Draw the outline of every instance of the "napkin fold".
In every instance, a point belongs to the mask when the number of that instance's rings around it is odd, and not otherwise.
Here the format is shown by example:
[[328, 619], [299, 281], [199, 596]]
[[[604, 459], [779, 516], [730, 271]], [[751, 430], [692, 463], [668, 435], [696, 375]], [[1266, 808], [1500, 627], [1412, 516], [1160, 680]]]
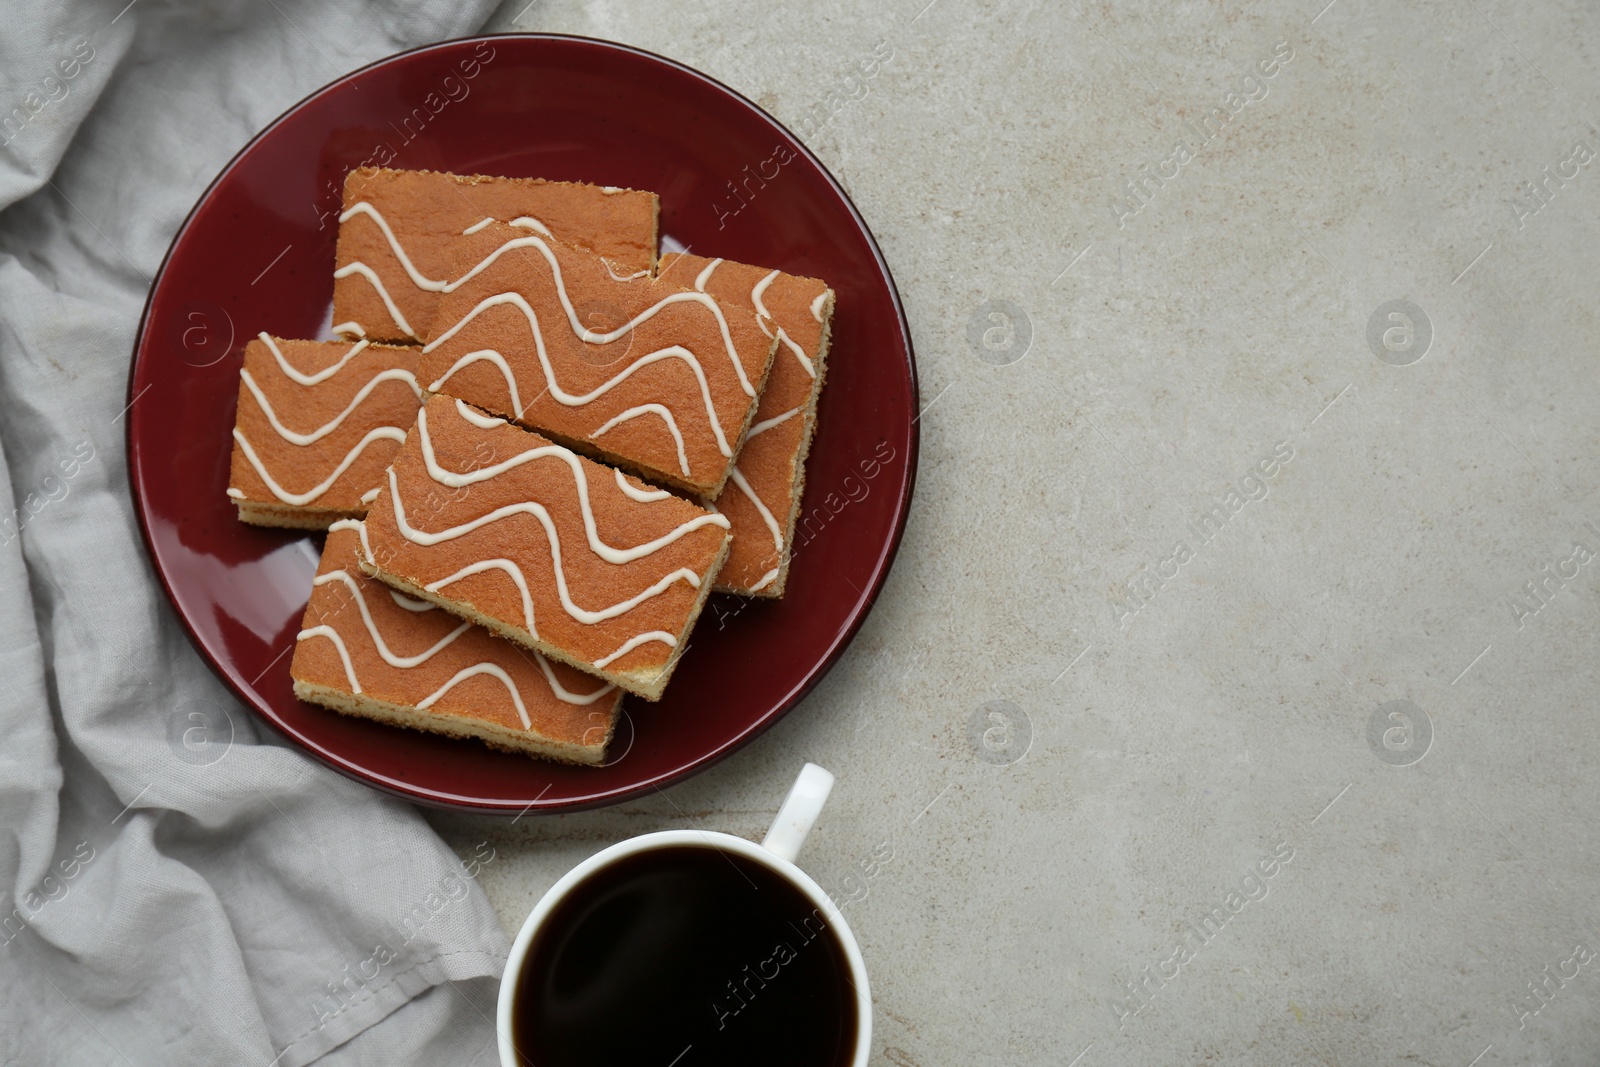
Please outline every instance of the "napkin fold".
[[355, 68], [404, 48], [473, 32], [493, 10], [493, 0], [266, 0], [122, 0], [64, 5], [0, 0], [0, 418], [0, 1062], [8, 1064], [493, 1064], [495, 984], [508, 944], [475, 877], [497, 858], [488, 843], [459, 859], [409, 806], [348, 781], [265, 734], [190, 648], [145, 556], [129, 498], [123, 441], [128, 363], [144, 297], [174, 232], [211, 179], [253, 134], [307, 93]]

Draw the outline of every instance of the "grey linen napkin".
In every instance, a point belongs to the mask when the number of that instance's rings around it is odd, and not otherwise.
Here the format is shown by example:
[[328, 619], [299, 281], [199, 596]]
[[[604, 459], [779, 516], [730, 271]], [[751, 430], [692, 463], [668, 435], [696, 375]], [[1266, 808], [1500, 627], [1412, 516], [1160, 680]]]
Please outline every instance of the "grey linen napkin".
[[177, 226], [213, 176], [251, 135], [315, 87], [393, 51], [474, 31], [494, 7], [489, 0], [192, 2], [145, 0], [65, 4], [0, 1], [0, 538], [0, 1063], [19, 1064], [494, 1063], [493, 996], [508, 945], [474, 875], [495, 856], [487, 844], [462, 863], [410, 807], [349, 782], [272, 739], [208, 671], [184, 638], [144, 555], [127, 490], [122, 420], [131, 343], [149, 283]]

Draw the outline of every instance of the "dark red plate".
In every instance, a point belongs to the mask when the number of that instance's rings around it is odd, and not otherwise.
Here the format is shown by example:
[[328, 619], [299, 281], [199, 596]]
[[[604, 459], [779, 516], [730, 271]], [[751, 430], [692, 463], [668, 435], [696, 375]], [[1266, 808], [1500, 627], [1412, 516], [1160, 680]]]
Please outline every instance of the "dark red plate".
[[[611, 804], [683, 778], [740, 748], [794, 706], [839, 657], [868, 612], [898, 548], [912, 491], [917, 451], [916, 380], [909, 333], [891, 276], [867, 227], [837, 182], [792, 135], [749, 101], [704, 75], [649, 53], [586, 38], [521, 34], [450, 42], [385, 59], [315, 92], [251, 141], [211, 185], [176, 236], [150, 294], [135, 348], [129, 386], [128, 455], [133, 496], [154, 565], [197, 650], [243, 701], [309, 753], [356, 779], [418, 802], [485, 811], [553, 811]], [[322, 538], [243, 525], [225, 493], [240, 360], [245, 341], [262, 329], [279, 336], [321, 337], [329, 321], [339, 194], [346, 171], [363, 163], [580, 181], [653, 190], [661, 195], [663, 236], [695, 251], [826, 279], [839, 294], [820, 427], [809, 463], [804, 519], [786, 597], [773, 603], [714, 596], [661, 703], [629, 697], [610, 761], [604, 768], [568, 767], [345, 717], [295, 699], [288, 668]]]

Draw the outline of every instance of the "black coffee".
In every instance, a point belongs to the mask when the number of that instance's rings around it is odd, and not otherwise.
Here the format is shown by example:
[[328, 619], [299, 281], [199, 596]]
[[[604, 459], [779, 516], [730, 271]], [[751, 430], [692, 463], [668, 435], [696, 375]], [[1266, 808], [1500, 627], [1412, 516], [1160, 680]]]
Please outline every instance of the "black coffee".
[[707, 846], [671, 846], [630, 855], [589, 876], [558, 905], [536, 935], [514, 995], [512, 1037], [523, 1064], [539, 1067], [707, 1067], [718, 1064], [840, 1067], [849, 1063], [857, 1033], [856, 997], [845, 952], [821, 909], [779, 875], [754, 860]]

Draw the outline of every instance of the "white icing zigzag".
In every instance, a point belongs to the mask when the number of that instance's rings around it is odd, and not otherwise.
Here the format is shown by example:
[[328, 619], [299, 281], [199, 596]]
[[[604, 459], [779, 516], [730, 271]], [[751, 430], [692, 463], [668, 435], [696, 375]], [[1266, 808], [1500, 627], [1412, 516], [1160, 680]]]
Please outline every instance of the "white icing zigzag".
[[389, 665], [397, 668], [408, 669], [424, 663], [453, 642], [473, 624], [465, 621], [424, 652], [408, 657], [402, 657], [391, 651], [378, 630], [359, 586], [353, 577], [345, 570], [338, 569], [317, 577], [313, 581], [313, 586], [321, 586], [337, 580], [345, 585], [354, 598], [361, 616], [380, 655]]
[[[343, 411], [328, 422], [308, 433], [299, 433], [286, 427], [248, 370], [241, 370], [241, 380], [280, 438], [300, 447], [312, 445], [334, 431], [386, 380], [407, 382], [420, 401], [421, 390], [413, 374], [405, 369], [389, 369], [378, 373], [364, 385]], [[236, 426], [233, 434], [247, 460], [271, 492], [283, 503], [302, 507], [321, 497], [355, 461], [364, 449], [375, 440], [404, 440], [404, 431], [401, 427], [384, 426], [372, 429], [345, 455], [329, 477], [306, 492], [294, 493], [284, 488], [269, 472], [250, 442]], [[338, 374], [355, 356], [368, 347], [367, 340], [359, 340], [333, 365], [313, 374], [305, 374], [291, 364], [271, 336], [263, 332], [258, 336], [272, 354], [285, 376], [303, 386], [314, 386]]]
[[[533, 447], [487, 467], [465, 473], [446, 470], [438, 461], [434, 451], [425, 408], [419, 412], [416, 425], [425, 466], [434, 481], [452, 488], [461, 488], [491, 479], [535, 459], [551, 457], [560, 459], [568, 466], [578, 490], [579, 503], [589, 546], [599, 556], [611, 563], [621, 565], [652, 554], [704, 525], [718, 525], [727, 530], [730, 524], [726, 518], [714, 515], [697, 516], [654, 540], [626, 549], [620, 549], [606, 544], [600, 537], [593, 511], [590, 491], [583, 463], [577, 455], [563, 446], [549, 444]], [[483, 417], [458, 398], [454, 403], [458, 414], [472, 423]], [[442, 535], [427, 535], [437, 539], [425, 542], [431, 544], [448, 538]]]
[[381, 280], [371, 268], [359, 261], [355, 261], [333, 272], [336, 280], [355, 275], [366, 278], [382, 299], [388, 312], [393, 320], [407, 336], [415, 339], [417, 335], [400, 310]]
[[762, 520], [773, 535], [773, 544], [778, 546], [779, 554], [784, 550], [784, 532], [776, 519], [757, 496], [741, 470], [734, 466], [733, 475], [733, 482], [749, 499], [762, 516]]
[[704, 292], [711, 277], [724, 260], [720, 257], [712, 260], [705, 266], [697, 277], [693, 286], [697, 291]]
[[[731, 480], [749, 499], [754, 505], [771, 533], [775, 544], [775, 551], [781, 556], [784, 544], [783, 531], [769, 509], [759, 498], [741, 471], [736, 467], [730, 474]], [[773, 568], [751, 589], [756, 592], [777, 578], [780, 568]]]
[[746, 441], [778, 426], [799, 414], [803, 409], [796, 407], [777, 416], [756, 423], [751, 426], [746, 436]]
[[282, 502], [297, 506], [309, 504], [323, 495], [354, 462], [369, 444], [380, 439], [403, 441], [405, 433], [395, 427], [376, 427], [367, 433], [346, 455], [327, 478], [306, 492], [294, 493], [283, 488], [268, 472], [249, 442], [236, 427], [233, 431], [233, 437], [239, 444], [247, 460], [270, 490]]
[[[773, 538], [775, 554], [781, 559], [784, 548], [783, 530], [770, 510], [755, 492], [740, 469], [736, 466], [730, 473], [730, 480], [754, 505]], [[753, 287], [750, 298], [758, 317], [757, 322], [768, 336], [773, 336], [765, 323], [773, 317], [764, 302], [764, 293], [781, 272], [774, 269]], [[797, 406], [777, 416], [754, 423], [747, 432], [746, 442], [800, 414], [802, 409]], [[780, 326], [776, 336], [796, 357], [802, 367], [812, 379], [816, 378], [815, 365]], [[695, 288], [702, 291], [715, 270], [723, 261], [717, 258], [706, 266], [696, 280]], [[776, 567], [767, 571], [748, 591], [756, 593], [776, 580], [781, 568]], [[828, 295], [826, 288], [811, 305], [811, 313], [818, 322], [823, 321], [821, 312]]]
[[[772, 316], [764, 304], [763, 297], [766, 290], [781, 272], [774, 270], [754, 286], [750, 297], [758, 315], [757, 321], [764, 333], [771, 337], [771, 333], [767, 328], [764, 320], [772, 320]], [[778, 340], [787, 346], [810, 377], [815, 379], [816, 375], [814, 365], [798, 344], [791, 339], [780, 326], [777, 333]]]
[[673, 495], [665, 490], [643, 490], [635, 488], [619, 470], [613, 470], [614, 476], [620, 490], [631, 499], [640, 502], [652, 502], [669, 498]]
[[[467, 523], [441, 531], [431, 533], [411, 526], [406, 518], [393, 468], [388, 471], [397, 524], [401, 534], [413, 543], [430, 545], [458, 537], [513, 514], [525, 513], [535, 516], [544, 528], [550, 544], [558, 596], [568, 615], [581, 622], [592, 625], [623, 614], [664, 591], [680, 579], [699, 589], [700, 579], [696, 572], [686, 567], [678, 568], [635, 596], [599, 610], [583, 609], [571, 598], [561, 560], [559, 537], [548, 510], [536, 502], [507, 505]], [[481, 561], [480, 570], [492, 567], [505, 570], [512, 575], [521, 589], [526, 589], [525, 577], [514, 560], [497, 559]], [[450, 581], [462, 576], [458, 574], [442, 581]]]
[[626, 275], [617, 275], [610, 260], [602, 259], [608, 273], [613, 280], [621, 282], [633, 281], [639, 278], [648, 276], [649, 270], [642, 270]]
[[[345, 585], [354, 598], [366, 628], [378, 653], [391, 667], [410, 669], [426, 662], [451, 644], [473, 624], [465, 621], [427, 650], [414, 656], [399, 656], [390, 649], [377, 628], [357, 581], [346, 570], [338, 569], [317, 577], [313, 584], [319, 586], [336, 581]], [[457, 684], [479, 674], [489, 674], [505, 684], [526, 730], [533, 727], [520, 693], [510, 676], [495, 663], [481, 662], [460, 670], [442, 686], [415, 706], [426, 711]], [[581, 706], [590, 705], [610, 693], [616, 687], [607, 684], [589, 694], [573, 694], [560, 684], [545, 657], [534, 651], [534, 657], [554, 695], [565, 703]], [[332, 640], [338, 651], [353, 692], [359, 694], [362, 690], [347, 648], [341, 636], [333, 627], [323, 624], [299, 632], [297, 641], [319, 636]], [[396, 603], [410, 611], [435, 611], [435, 606], [395, 596]], [[359, 524], [349, 519], [332, 525], [329, 531], [358, 528]]]
[[648, 403], [627, 409], [614, 417], [588, 435], [590, 439], [596, 438], [622, 423], [643, 415], [652, 414], [659, 416], [665, 424], [675, 443], [680, 471], [686, 478], [690, 476], [690, 470], [686, 455], [683, 436], [670, 410], [659, 403]]
[[519, 590], [524, 615], [525, 629], [537, 638], [537, 631], [530, 591], [520, 567], [513, 562], [502, 557], [475, 562], [442, 579], [427, 584], [423, 587], [430, 592], [436, 592], [441, 588], [471, 575], [491, 570], [504, 570]]
[[[453, 292], [507, 252], [520, 247], [538, 248], [550, 267], [557, 295], [575, 336], [588, 343], [607, 344], [622, 337], [672, 303], [688, 301], [702, 303], [716, 318], [723, 343], [744, 393], [750, 398], [757, 395], [740, 361], [720, 307], [697, 284], [697, 292], [670, 294], [618, 329], [600, 334], [581, 325], [567, 292], [559, 263], [549, 246], [540, 236], [517, 238], [502, 244], [457, 280], [450, 282], [425, 277], [416, 268], [380, 212], [364, 200], [341, 213], [341, 223], [364, 214], [377, 224], [398, 261], [416, 288], [432, 292]], [[690, 365], [696, 376], [720, 453], [725, 456], [733, 455], [710, 396], [702, 365], [693, 353], [677, 345], [645, 355], [600, 388], [581, 397], [564, 391], [556, 383], [536, 317], [530, 307], [516, 294], [503, 293], [479, 303], [470, 313], [423, 349], [429, 353], [489, 307], [504, 303], [516, 303], [529, 319], [549, 393], [565, 406], [583, 406], [609, 390], [639, 368], [662, 358], [680, 358]], [[428, 391], [438, 391], [445, 381], [463, 367], [484, 360], [495, 363], [508, 383], [512, 404], [519, 418], [524, 410], [512, 372], [502, 356], [492, 350], [479, 350], [460, 358]], [[365, 263], [355, 261], [335, 271], [335, 279], [358, 275], [366, 278], [383, 301], [394, 322], [410, 337], [417, 336], [379, 277]], [[550, 237], [550, 231], [536, 219], [521, 217], [510, 224]], [[688, 475], [688, 466], [675, 420], [666, 420], [677, 444], [681, 470]], [[784, 338], [810, 372], [810, 363], [797, 346]], [[645, 273], [619, 277], [607, 263], [607, 272], [617, 281], [631, 280]], [[463, 232], [467, 234], [478, 232], [492, 220], [485, 219]], [[619, 416], [604, 428], [608, 429], [623, 419]], [[709, 277], [709, 268], [699, 281]]]
[[276, 412], [248, 370], [241, 370], [241, 379], [279, 436], [299, 446], [308, 446], [335, 431], [349, 416], [384, 381], [403, 381], [410, 385], [420, 401], [421, 392], [412, 372], [402, 369], [390, 369], [381, 372], [368, 381], [357, 393], [344, 410], [328, 422], [308, 433], [301, 433], [289, 430], [280, 420]]
[[275, 358], [277, 364], [286, 377], [303, 386], [314, 386], [338, 374], [355, 356], [368, 347], [369, 343], [363, 339], [354, 344], [341, 358], [328, 368], [310, 375], [302, 373], [289, 362], [270, 335], [263, 331], [257, 335]]
[[[720, 307], [712, 298], [702, 292], [683, 292], [670, 294], [614, 330], [602, 333], [590, 330], [581, 324], [567, 291], [559, 263], [546, 241], [541, 236], [528, 236], [504, 242], [459, 279], [446, 285], [444, 292], [454, 292], [509, 251], [525, 247], [538, 248], [550, 268], [557, 296], [574, 335], [587, 343], [608, 344], [624, 336], [671, 304], [686, 302], [698, 303], [706, 307], [717, 321], [725, 350], [746, 395], [753, 398], [756, 392], [744, 371]], [[478, 313], [476, 308], [423, 350], [430, 351], [456, 332]], [[548, 237], [549, 232], [532, 219], [518, 219], [513, 225], [531, 224]]]
[[603, 668], [637, 647], [644, 644], [654, 642], [664, 643], [670, 648], [677, 649], [677, 640], [675, 636], [667, 632], [658, 630], [640, 634], [628, 639], [615, 651], [594, 661], [595, 666]]
[[[775, 554], [781, 559], [784, 548], [784, 531], [770, 510], [755, 492], [740, 469], [736, 466], [730, 473], [730, 480], [754, 505], [773, 538]], [[767, 323], [774, 318], [764, 301], [765, 292], [782, 272], [774, 269], [756, 283], [750, 294], [750, 300], [756, 312], [758, 324], [768, 337], [774, 336]], [[790, 350], [806, 373], [815, 381], [816, 375], [815, 364], [792, 338], [779, 326], [776, 336], [778, 340]], [[746, 442], [800, 414], [802, 409], [798, 407], [774, 417], [754, 423], [747, 432]], [[702, 270], [694, 282], [695, 289], [703, 292], [716, 270], [724, 261], [719, 258], [710, 261]], [[758, 592], [777, 579], [781, 568], [776, 567], [767, 571], [748, 591]], [[817, 322], [823, 322], [822, 311], [828, 296], [826, 288], [813, 302], [810, 309]]]
[[[545, 378], [546, 388], [541, 395], [549, 395], [559, 403], [571, 407], [584, 406], [619, 385], [641, 368], [666, 359], [680, 359], [689, 365], [697, 380], [712, 433], [721, 455], [732, 456], [732, 451], [717, 416], [703, 368], [690, 351], [680, 346], [671, 346], [648, 353], [632, 363], [620, 373], [586, 394], [567, 393], [558, 383], [548, 357], [535, 313], [520, 294], [507, 293], [487, 298], [479, 304], [472, 314], [500, 304], [516, 306], [525, 316], [533, 333], [536, 353]], [[441, 376], [427, 387], [430, 394], [441, 391], [445, 382], [465, 367], [480, 361], [490, 362], [498, 368], [508, 387], [511, 405], [520, 419], [527, 406], [522, 402], [515, 377], [504, 357], [495, 349], [480, 349], [463, 355]]]
[[[751, 294], [751, 299], [757, 313], [757, 324], [769, 338], [773, 336], [763, 320], [771, 320], [772, 316], [764, 304], [763, 298], [765, 291], [782, 271], [774, 270], [757, 283]], [[816, 378], [814, 365], [801, 348], [780, 327], [777, 338], [790, 349], [810, 377]], [[724, 260], [718, 257], [710, 261], [697, 277], [693, 287], [703, 293], [711, 277]], [[821, 322], [820, 308], [827, 295], [826, 291], [812, 304], [812, 314]]]
[[[466, 473], [447, 470], [437, 462], [424, 409], [418, 416], [417, 430], [425, 465], [431, 478], [439, 484], [458, 488], [485, 481], [537, 458], [557, 458], [566, 463], [574, 478], [588, 546], [597, 556], [619, 566], [651, 555], [702, 526], [715, 525], [728, 530], [730, 521], [720, 514], [699, 515], [647, 543], [620, 549], [602, 541], [595, 521], [586, 474], [578, 457], [566, 448], [554, 445], [535, 446], [494, 465]], [[692, 569], [681, 566], [635, 596], [596, 611], [582, 608], [571, 599], [562, 562], [560, 538], [547, 508], [534, 501], [506, 505], [468, 522], [432, 533], [412, 526], [407, 519], [393, 468], [387, 472], [397, 526], [403, 536], [412, 543], [431, 546], [454, 539], [514, 514], [531, 514], [540, 521], [548, 538], [558, 596], [567, 615], [589, 626], [623, 614], [682, 580], [697, 589], [701, 579]], [[533, 610], [524, 573], [514, 561], [499, 558], [479, 561], [427, 586], [430, 592], [468, 575], [492, 569], [506, 570], [522, 594], [526, 627], [535, 637]], [[465, 419], [478, 414], [458, 400], [456, 408]], [[625, 648], [611, 655], [613, 659], [630, 649]]]
[[341, 213], [339, 220], [341, 225], [359, 214], [364, 214], [371, 218], [379, 227], [396, 257], [416, 287], [425, 291], [440, 292], [445, 290], [447, 280], [434, 280], [423, 276], [414, 265], [383, 216], [369, 202], [361, 201]]

